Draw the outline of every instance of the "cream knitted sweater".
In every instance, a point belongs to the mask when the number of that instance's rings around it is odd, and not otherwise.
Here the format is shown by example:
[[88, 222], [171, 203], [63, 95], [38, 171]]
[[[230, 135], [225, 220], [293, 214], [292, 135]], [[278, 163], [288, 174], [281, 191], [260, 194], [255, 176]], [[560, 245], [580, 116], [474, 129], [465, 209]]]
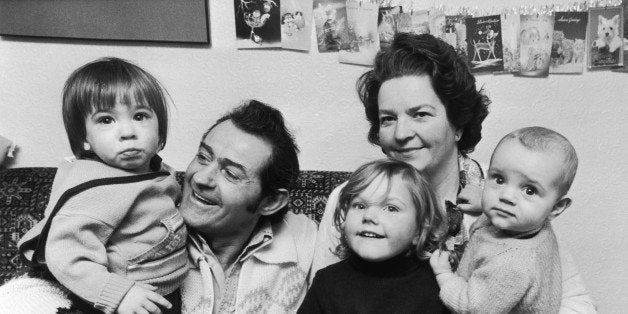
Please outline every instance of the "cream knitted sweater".
[[509, 237], [490, 223], [483, 215], [472, 228], [470, 241], [457, 271], [458, 276], [447, 282], [441, 286], [440, 296], [446, 306], [458, 313], [558, 313], [561, 300], [561, 272], [557, 241], [549, 222], [534, 236], [526, 239]]
[[[210, 252], [205, 251], [195, 235], [191, 233], [192, 240], [188, 247], [192, 266], [181, 288], [183, 313], [221, 313], [219, 306], [221, 297], [235, 294], [234, 304], [225, 311], [240, 313], [295, 313], [307, 292], [308, 284], [307, 278], [311, 267], [317, 228], [316, 224], [304, 215], [297, 215], [287, 212], [282, 221], [272, 224], [272, 232], [265, 231], [272, 239], [254, 248], [251, 253], [239, 257], [238, 263], [242, 263], [235, 291], [226, 291], [235, 288], [225, 285], [223, 272], [220, 265]], [[251, 247], [247, 246], [246, 251]]]

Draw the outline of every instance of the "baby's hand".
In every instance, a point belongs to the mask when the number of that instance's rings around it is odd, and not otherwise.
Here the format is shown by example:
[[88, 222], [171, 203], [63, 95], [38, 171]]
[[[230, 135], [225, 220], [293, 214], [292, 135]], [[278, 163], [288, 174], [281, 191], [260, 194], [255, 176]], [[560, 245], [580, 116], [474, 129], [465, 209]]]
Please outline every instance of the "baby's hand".
[[482, 213], [482, 208], [481, 203], [483, 190], [482, 183], [477, 184], [467, 184], [464, 189], [462, 189], [457, 198], [457, 208], [461, 211], [467, 213]]
[[158, 306], [158, 304], [168, 309], [172, 307], [171, 303], [162, 296], [154, 292], [157, 288], [147, 284], [135, 283], [123, 298], [117, 309], [117, 313], [121, 314], [142, 313], [147, 313], [160, 314], [162, 313]]
[[449, 257], [450, 253], [446, 251], [437, 250], [432, 253], [432, 255], [430, 258], [430, 264], [433, 270], [434, 274], [438, 276], [438, 275], [446, 273], [452, 273], [451, 266], [449, 262]]

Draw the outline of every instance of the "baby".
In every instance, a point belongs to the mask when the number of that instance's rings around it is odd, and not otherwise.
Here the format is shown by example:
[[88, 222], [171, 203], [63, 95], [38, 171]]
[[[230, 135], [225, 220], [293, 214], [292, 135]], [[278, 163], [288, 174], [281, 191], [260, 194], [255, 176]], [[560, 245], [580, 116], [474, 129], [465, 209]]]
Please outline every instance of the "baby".
[[63, 94], [63, 119], [72, 150], [77, 159], [60, 165], [55, 176], [50, 199], [43, 219], [20, 240], [18, 246], [23, 257], [44, 274], [50, 274], [75, 295], [75, 306], [91, 313], [96, 309], [105, 313], [160, 312], [159, 306], [167, 310], [178, 298], [176, 291], [187, 273], [186, 229], [182, 218], [175, 205], [180, 196], [180, 189], [171, 168], [162, 163], [157, 153], [166, 143], [168, 120], [165, 93], [156, 78], [137, 66], [118, 58], [104, 58], [83, 66], [72, 73], [66, 82]]
[[334, 223], [341, 233], [341, 242], [335, 252], [344, 260], [318, 271], [298, 313], [439, 313], [448, 311], [438, 298], [438, 287], [433, 273], [428, 264], [429, 252], [443, 244], [446, 236], [446, 224], [443, 211], [439, 210], [433, 193], [424, 179], [414, 167], [401, 161], [381, 160], [365, 164], [354, 172], [341, 192], [334, 218]]
[[432, 255], [430, 262], [441, 290], [440, 296], [446, 306], [456, 312], [467, 313], [558, 313], [561, 299], [561, 272], [557, 241], [549, 222], [560, 215], [571, 203], [571, 199], [566, 196], [576, 173], [578, 161], [575, 150], [566, 138], [554, 131], [540, 127], [527, 127], [515, 131], [505, 136], [499, 143], [493, 153], [483, 193], [482, 205], [484, 214], [471, 228], [471, 237], [456, 273], [453, 273], [448, 262], [448, 253], [437, 251]]

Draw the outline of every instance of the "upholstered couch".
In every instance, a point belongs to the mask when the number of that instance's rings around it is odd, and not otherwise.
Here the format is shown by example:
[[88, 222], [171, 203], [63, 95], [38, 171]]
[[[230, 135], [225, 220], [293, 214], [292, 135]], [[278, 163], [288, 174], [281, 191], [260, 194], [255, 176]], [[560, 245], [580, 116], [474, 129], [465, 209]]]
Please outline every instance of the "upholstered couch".
[[[17, 168], [0, 170], [0, 284], [3, 283], [24, 266], [18, 255], [16, 244], [23, 234], [42, 218], [49, 196], [56, 171], [56, 168], [31, 167], [33, 168]], [[290, 205], [293, 212], [306, 215], [317, 222], [321, 219], [329, 193], [338, 185], [348, 178], [349, 172], [319, 171], [302, 171], [295, 185], [291, 190], [291, 201]], [[183, 177], [183, 173], [178, 171], [177, 175], [180, 183]]]

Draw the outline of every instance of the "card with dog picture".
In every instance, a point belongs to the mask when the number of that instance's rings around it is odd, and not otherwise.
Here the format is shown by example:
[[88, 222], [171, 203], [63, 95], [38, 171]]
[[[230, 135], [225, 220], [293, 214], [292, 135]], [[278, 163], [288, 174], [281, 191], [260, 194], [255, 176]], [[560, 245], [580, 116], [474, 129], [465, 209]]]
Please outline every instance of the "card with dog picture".
[[502, 43], [501, 26], [501, 19], [500, 15], [493, 15], [489, 16], [467, 18], [465, 22], [467, 29], [466, 35], [467, 41], [468, 60], [472, 72], [490, 72], [503, 71]]
[[468, 58], [467, 47], [467, 42], [466, 33], [467, 29], [465, 24], [465, 20], [471, 16], [465, 15], [460, 14], [458, 15], [447, 15], [445, 18], [445, 29], [444, 40], [454, 47], [458, 54], [466, 59]]
[[236, 44], [239, 49], [247, 49], [276, 48], [281, 47], [280, 6], [280, 0], [234, 0], [235, 25], [236, 31]]
[[314, 21], [317, 37], [317, 43], [319, 52], [336, 52], [342, 49], [348, 49], [350, 41], [348, 37], [346, 14], [346, 0], [313, 0], [313, 13]]
[[430, 33], [429, 26], [429, 10], [418, 10], [416, 11], [405, 12], [399, 13], [394, 15], [395, 19], [395, 23], [397, 27], [395, 32], [403, 32], [408, 33], [421, 34]]
[[587, 59], [589, 68], [601, 68], [623, 66], [623, 60], [624, 56], [623, 49], [623, 41], [622, 37], [623, 31], [623, 7], [611, 7], [589, 8], [589, 24], [588, 57]]
[[550, 56], [551, 61], [549, 70], [551, 74], [560, 73], [582, 73], [584, 68], [585, 60], [585, 44], [588, 16], [588, 12], [555, 12], [554, 29], [552, 39], [552, 48]]
[[281, 4], [280, 10], [281, 14], [282, 48], [305, 51], [309, 51], [310, 47], [312, 20], [312, 8], [313, 0], [284, 0]]
[[[625, 61], [628, 56], [628, 0], [624, 0], [622, 4], [623, 10], [624, 23], [623, 26], [623, 49], [624, 59]], [[620, 68], [614, 69], [614, 71], [628, 72], [628, 63], [624, 63], [624, 66]]]
[[339, 51], [339, 62], [344, 63], [372, 66], [374, 57], [379, 50], [378, 29], [377, 23], [378, 19], [379, 5], [375, 2], [362, 2], [358, 0], [347, 0], [346, 4], [348, 27], [348, 32], [350, 40], [349, 49]]
[[519, 60], [520, 68], [516, 75], [522, 76], [537, 77], [544, 77], [549, 75], [550, 58], [554, 19], [554, 15], [536, 14], [529, 15], [520, 15], [520, 21], [519, 44]]

